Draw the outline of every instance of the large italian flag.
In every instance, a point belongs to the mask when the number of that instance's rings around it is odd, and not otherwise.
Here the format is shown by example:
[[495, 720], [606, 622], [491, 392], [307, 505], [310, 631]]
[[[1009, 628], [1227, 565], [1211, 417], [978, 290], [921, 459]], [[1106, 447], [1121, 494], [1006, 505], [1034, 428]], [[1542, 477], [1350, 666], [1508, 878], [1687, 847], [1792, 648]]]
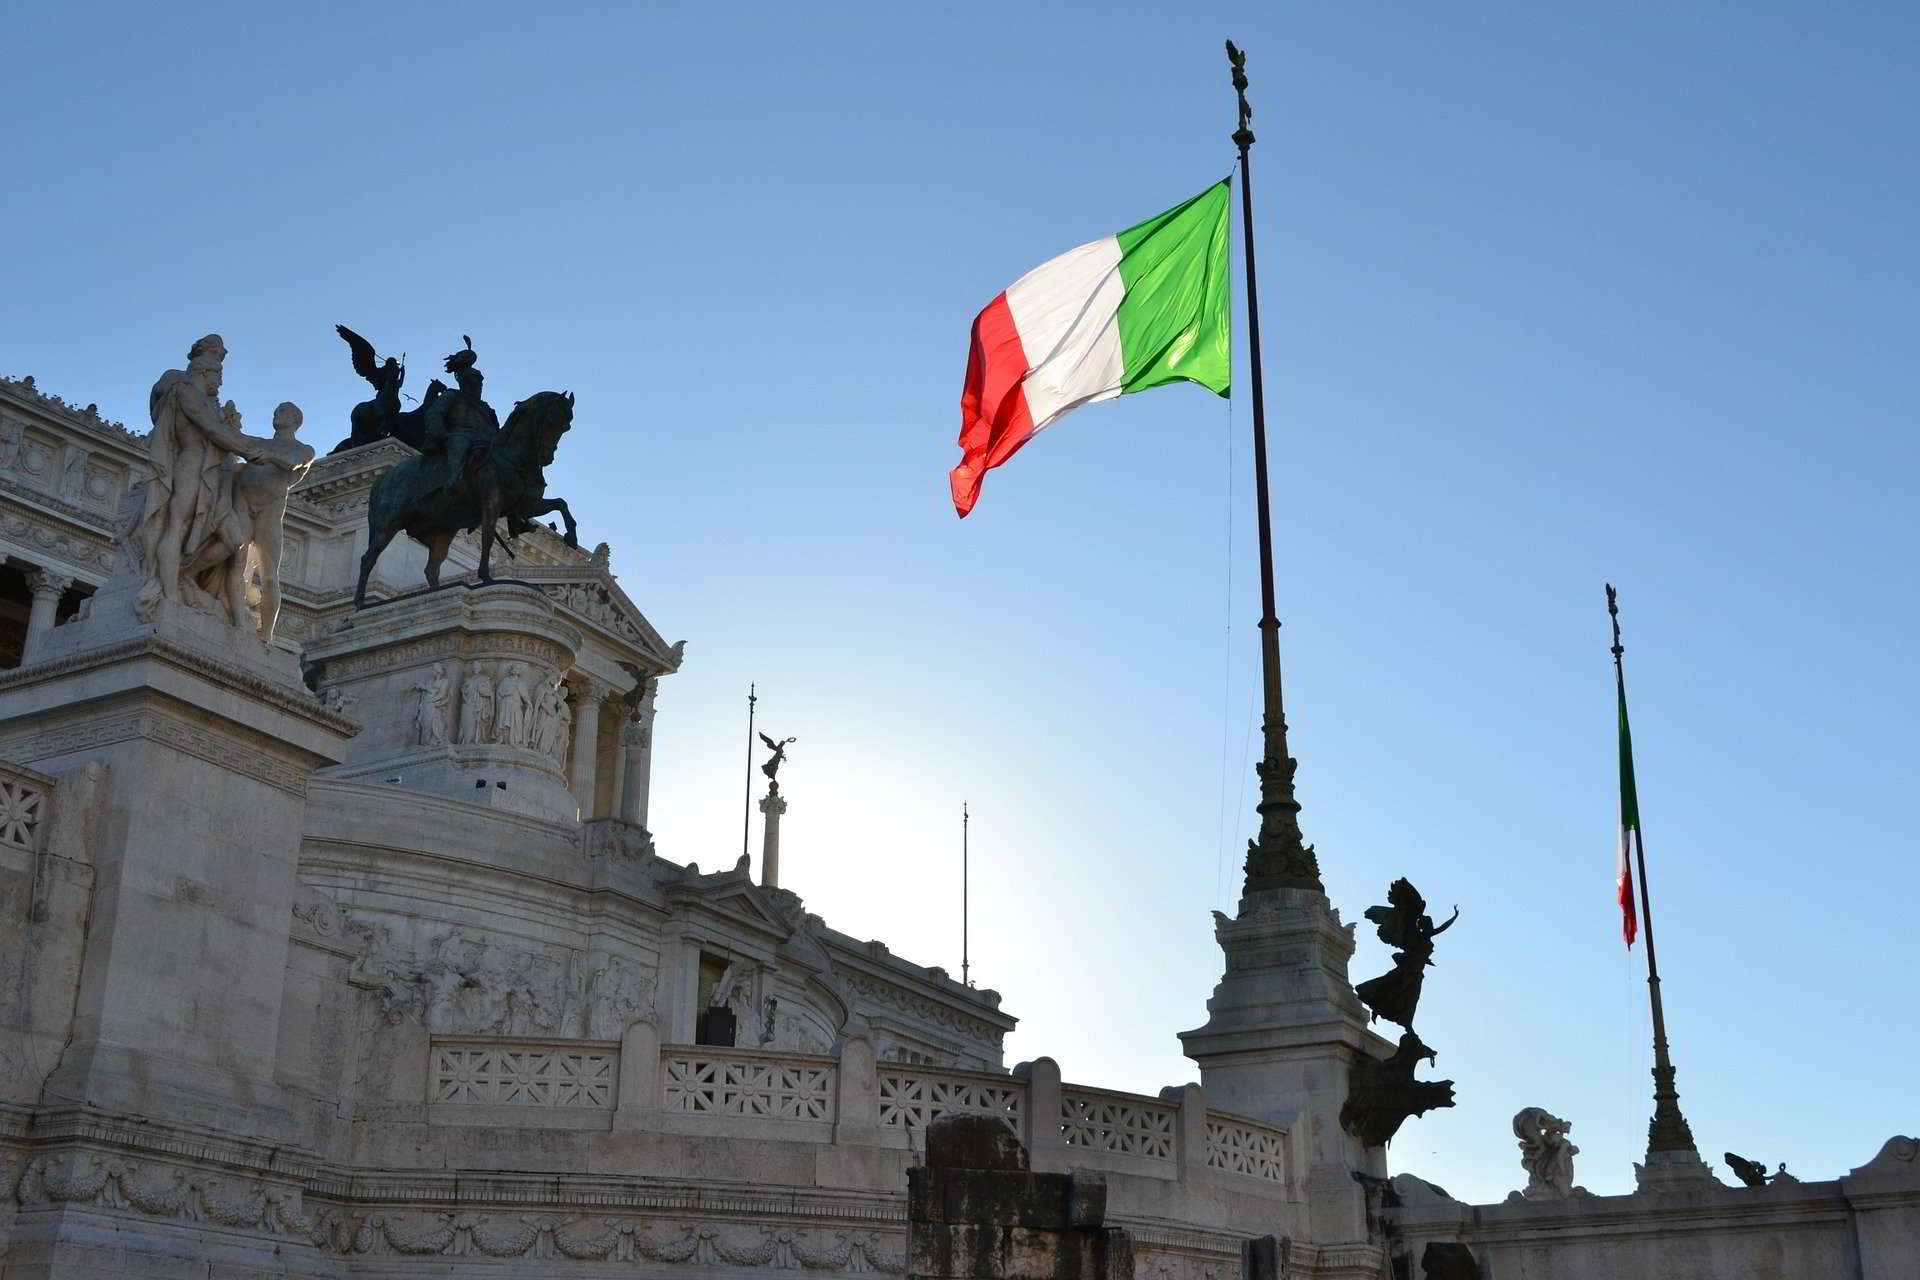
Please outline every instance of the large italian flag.
[[974, 508], [985, 472], [1004, 463], [1038, 432], [1078, 406], [1179, 381], [1193, 381], [1225, 397], [1230, 387], [1230, 315], [1228, 277], [1228, 183], [1223, 180], [1190, 200], [1126, 230], [1076, 248], [1030, 271], [990, 302], [974, 321], [958, 441], [965, 454], [950, 476], [954, 505], [962, 518]]
[[1620, 805], [1621, 814], [1616, 866], [1616, 895], [1622, 915], [1622, 930], [1625, 943], [1631, 949], [1638, 931], [1632, 864], [1633, 846], [1641, 828], [1637, 805], [1637, 789], [1624, 684], [1618, 688], [1618, 706]]

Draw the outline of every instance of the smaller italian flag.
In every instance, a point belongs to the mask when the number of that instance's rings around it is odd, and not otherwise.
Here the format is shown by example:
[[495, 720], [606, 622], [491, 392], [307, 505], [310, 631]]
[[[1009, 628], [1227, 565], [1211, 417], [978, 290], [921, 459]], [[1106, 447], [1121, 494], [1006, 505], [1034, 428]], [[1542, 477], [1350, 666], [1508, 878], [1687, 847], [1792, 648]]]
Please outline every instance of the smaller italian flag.
[[1631, 738], [1624, 685], [1618, 687], [1619, 754], [1621, 820], [1616, 867], [1617, 896], [1622, 915], [1624, 940], [1630, 949], [1638, 935], [1631, 858], [1633, 840], [1639, 836], [1640, 825]]
[[1229, 393], [1231, 356], [1228, 269], [1228, 185], [1225, 179], [1190, 200], [1126, 230], [1071, 250], [1032, 270], [991, 301], [973, 322], [971, 348], [962, 399], [961, 462], [950, 473], [953, 501], [961, 518], [974, 508], [985, 472], [1004, 463], [1038, 432], [1078, 406], [1179, 381], [1193, 381], [1224, 397]]

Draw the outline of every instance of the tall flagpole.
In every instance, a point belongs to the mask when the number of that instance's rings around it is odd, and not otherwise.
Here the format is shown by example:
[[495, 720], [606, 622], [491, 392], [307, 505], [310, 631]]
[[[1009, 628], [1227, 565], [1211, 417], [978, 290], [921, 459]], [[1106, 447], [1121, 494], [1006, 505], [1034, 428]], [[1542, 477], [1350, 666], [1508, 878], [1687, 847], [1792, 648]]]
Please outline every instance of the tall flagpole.
[[749, 707], [749, 717], [746, 736], [744, 797], [743, 810], [742, 858], [749, 857], [750, 818], [752, 809], [753, 773], [752, 753], [753, 749], [755, 711], [757, 704], [757, 685], [750, 682]]
[[1637, 802], [1637, 780], [1634, 773], [1624, 674], [1624, 652], [1619, 621], [1616, 588], [1606, 586], [1620, 722], [1621, 784], [1624, 794], [1632, 797], [1632, 826], [1641, 926], [1645, 937], [1655, 1065], [1653, 1069], [1655, 1109], [1649, 1125], [1647, 1166], [1640, 1167], [1642, 1185], [1647, 1182], [1647, 1170], [1673, 1165], [1694, 1178], [1710, 1177], [1701, 1163], [1691, 1129], [1679, 1107], [1675, 1069], [1670, 1058], [1659, 975], [1642, 828]]
[[1289, 754], [1283, 702], [1275, 595], [1253, 211], [1249, 151], [1256, 139], [1249, 127], [1252, 111], [1248, 101], [1244, 53], [1230, 41], [1225, 44], [1238, 101], [1238, 126], [1232, 138], [1237, 147], [1241, 193], [1257, 518], [1263, 611], [1260, 623], [1263, 701], [1263, 757], [1256, 767], [1261, 786], [1259, 835], [1249, 842], [1241, 911], [1253, 905], [1254, 895], [1279, 890], [1301, 889], [1324, 892], [1314, 851], [1305, 843], [1296, 818], [1300, 810], [1294, 788], [1295, 761]]
[[967, 803], [963, 802], [963, 891], [962, 895], [963, 917], [963, 946], [962, 975], [963, 985], [970, 985], [969, 974], [969, 924], [970, 851], [969, 847], [970, 819]]

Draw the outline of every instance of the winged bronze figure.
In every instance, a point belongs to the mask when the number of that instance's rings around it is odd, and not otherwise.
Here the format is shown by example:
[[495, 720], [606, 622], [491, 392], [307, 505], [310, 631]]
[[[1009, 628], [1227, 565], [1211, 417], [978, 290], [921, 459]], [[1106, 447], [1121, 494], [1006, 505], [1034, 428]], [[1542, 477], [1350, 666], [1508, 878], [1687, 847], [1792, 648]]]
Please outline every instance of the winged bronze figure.
[[1446, 922], [1436, 927], [1418, 890], [1404, 877], [1390, 885], [1388, 905], [1369, 908], [1364, 915], [1377, 926], [1379, 940], [1396, 949], [1391, 972], [1357, 985], [1355, 991], [1374, 1018], [1380, 1018], [1410, 1030], [1424, 980], [1424, 969], [1431, 965], [1435, 939], [1458, 919], [1458, 907]]
[[762, 770], [771, 784], [777, 787], [777, 772], [785, 760], [786, 746], [798, 740], [791, 736], [779, 742], [763, 732], [758, 735], [764, 744], [774, 753], [762, 766]]
[[351, 434], [333, 449], [337, 452], [392, 437], [419, 449], [422, 442], [422, 413], [445, 387], [436, 381], [428, 390], [427, 399], [413, 411], [402, 411], [401, 391], [407, 371], [402, 361], [390, 356], [381, 361], [370, 341], [343, 325], [335, 325], [336, 331], [349, 347], [354, 371], [373, 387], [373, 398], [356, 405], [350, 415]]

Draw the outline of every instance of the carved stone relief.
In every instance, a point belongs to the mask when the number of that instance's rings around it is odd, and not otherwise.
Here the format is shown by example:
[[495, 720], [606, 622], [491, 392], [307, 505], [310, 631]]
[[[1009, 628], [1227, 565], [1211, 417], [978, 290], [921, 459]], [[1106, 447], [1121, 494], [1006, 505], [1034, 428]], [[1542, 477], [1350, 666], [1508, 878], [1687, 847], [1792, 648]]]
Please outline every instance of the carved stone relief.
[[355, 980], [375, 989], [386, 1022], [419, 1021], [430, 1031], [450, 1035], [496, 1035], [617, 1039], [633, 1021], [651, 1019], [654, 972], [624, 957], [564, 950], [557, 952], [504, 946], [458, 927], [436, 935], [418, 952], [396, 941], [387, 925], [350, 919], [346, 931], [361, 949], [353, 968]]

